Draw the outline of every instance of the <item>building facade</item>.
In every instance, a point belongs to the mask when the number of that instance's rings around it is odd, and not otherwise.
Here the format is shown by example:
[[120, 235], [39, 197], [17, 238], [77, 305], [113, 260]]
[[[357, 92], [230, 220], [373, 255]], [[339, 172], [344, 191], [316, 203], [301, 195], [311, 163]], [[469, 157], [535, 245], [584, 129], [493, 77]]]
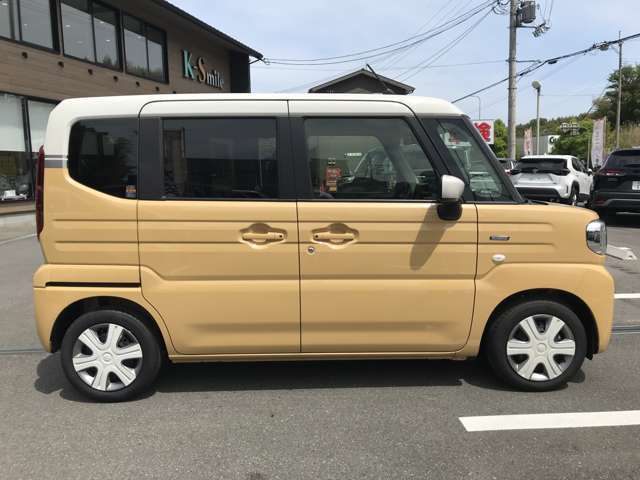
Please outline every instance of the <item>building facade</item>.
[[261, 54], [163, 0], [0, 0], [0, 208], [33, 199], [35, 155], [43, 142], [49, 113], [60, 100], [73, 97], [160, 93], [227, 92], [250, 92], [250, 60], [263, 58]]

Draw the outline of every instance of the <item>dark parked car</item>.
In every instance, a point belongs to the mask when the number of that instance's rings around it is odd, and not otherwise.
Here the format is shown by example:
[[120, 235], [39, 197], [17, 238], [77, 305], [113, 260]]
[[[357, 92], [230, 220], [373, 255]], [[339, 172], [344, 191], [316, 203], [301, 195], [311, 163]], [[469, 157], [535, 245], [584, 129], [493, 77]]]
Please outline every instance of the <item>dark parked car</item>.
[[594, 188], [592, 199], [592, 207], [603, 217], [621, 211], [631, 211], [640, 212], [640, 148], [616, 150], [609, 156], [603, 166], [595, 175]]

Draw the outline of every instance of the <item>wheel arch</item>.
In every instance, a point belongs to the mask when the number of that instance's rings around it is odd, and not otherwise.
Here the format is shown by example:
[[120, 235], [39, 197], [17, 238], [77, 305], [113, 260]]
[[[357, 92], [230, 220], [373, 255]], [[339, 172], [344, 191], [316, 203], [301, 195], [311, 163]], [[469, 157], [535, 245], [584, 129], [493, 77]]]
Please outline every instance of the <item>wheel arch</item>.
[[125, 298], [108, 296], [95, 296], [81, 299], [69, 304], [58, 316], [54, 322], [50, 337], [52, 353], [59, 350], [64, 336], [70, 325], [80, 316], [85, 313], [102, 310], [115, 310], [127, 313], [137, 318], [147, 326], [156, 338], [164, 356], [167, 357], [167, 347], [161, 331], [155, 319], [143, 306], [131, 300]]
[[495, 307], [490, 316], [484, 328], [480, 346], [480, 353], [484, 354], [484, 347], [486, 343], [486, 335], [494, 321], [507, 309], [517, 304], [537, 300], [550, 300], [563, 304], [574, 311], [584, 326], [587, 337], [587, 356], [590, 360], [598, 350], [599, 346], [599, 338], [595, 318], [591, 310], [585, 302], [574, 294], [563, 290], [555, 289], [531, 289], [515, 293], [506, 298]]

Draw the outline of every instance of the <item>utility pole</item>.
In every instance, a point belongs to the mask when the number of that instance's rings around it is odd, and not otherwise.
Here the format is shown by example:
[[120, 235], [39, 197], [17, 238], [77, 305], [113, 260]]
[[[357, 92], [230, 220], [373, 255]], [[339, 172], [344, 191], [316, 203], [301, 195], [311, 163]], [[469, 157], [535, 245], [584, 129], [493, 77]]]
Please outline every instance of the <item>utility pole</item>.
[[[621, 117], [622, 86], [622, 65], [623, 61], [622, 52], [623, 42], [619, 41], [618, 44], [619, 64], [618, 73], [618, 91], [617, 108], [616, 131], [616, 149], [620, 148], [620, 139]], [[619, 40], [621, 39], [621, 31], [619, 31]]]
[[519, 0], [510, 0], [509, 29], [509, 46], [508, 69], [509, 73], [508, 86], [508, 154], [509, 158], [516, 159], [516, 46], [518, 19], [518, 14]]

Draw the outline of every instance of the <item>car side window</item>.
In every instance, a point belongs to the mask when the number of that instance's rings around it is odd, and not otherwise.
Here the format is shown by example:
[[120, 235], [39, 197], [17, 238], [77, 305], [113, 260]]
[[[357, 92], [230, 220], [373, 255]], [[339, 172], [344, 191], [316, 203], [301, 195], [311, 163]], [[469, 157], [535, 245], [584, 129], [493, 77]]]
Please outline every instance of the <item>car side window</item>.
[[267, 118], [211, 118], [185, 119], [163, 119], [163, 142], [164, 198], [215, 199], [241, 198], [246, 199], [277, 199], [279, 192], [276, 135], [276, 120]]
[[437, 121], [437, 133], [455, 163], [464, 176], [464, 180], [476, 201], [513, 201], [513, 197], [493, 164], [481, 148], [476, 139], [463, 120], [451, 119]]
[[438, 195], [438, 177], [432, 165], [407, 122], [399, 118], [307, 118], [304, 123], [307, 151], [307, 162], [314, 198], [330, 200], [351, 199], [410, 200], [436, 200]]
[[572, 164], [574, 169], [579, 172], [583, 172], [585, 171], [583, 166], [580, 160], [573, 158], [572, 160]]
[[138, 118], [120, 118], [118, 119], [107, 119], [85, 120], [75, 123], [71, 130], [69, 141], [68, 170], [71, 177], [78, 182], [93, 189], [112, 196], [123, 198], [137, 198], [138, 144]]

